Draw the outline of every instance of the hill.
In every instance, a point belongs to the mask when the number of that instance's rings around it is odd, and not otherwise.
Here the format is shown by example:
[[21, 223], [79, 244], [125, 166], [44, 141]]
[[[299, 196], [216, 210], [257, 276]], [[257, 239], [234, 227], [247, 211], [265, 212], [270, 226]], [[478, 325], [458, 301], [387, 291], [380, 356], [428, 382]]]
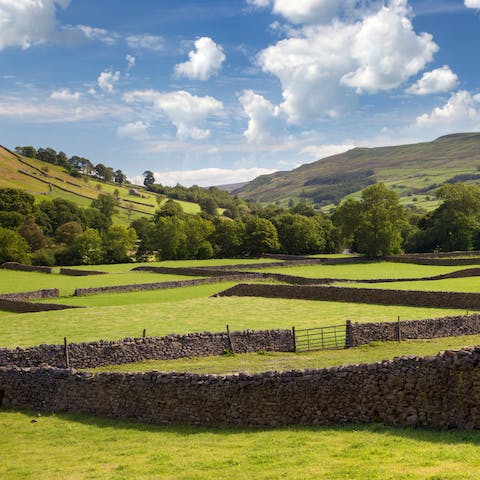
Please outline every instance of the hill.
[[[87, 207], [101, 193], [113, 194], [117, 191], [119, 202], [118, 212], [115, 217], [116, 222], [127, 224], [136, 217], [153, 215], [159, 204], [167, 200], [166, 196], [149, 192], [142, 187], [127, 184], [121, 185], [104, 182], [92, 177], [83, 176], [79, 178], [72, 177], [64, 168], [31, 158], [23, 157], [0, 145], [0, 188], [15, 188], [24, 190], [34, 195], [37, 201], [45, 199], [62, 198], [72, 201], [82, 207]], [[200, 211], [199, 205], [195, 203], [178, 201], [186, 213], [196, 213]]]
[[334, 204], [349, 195], [356, 194], [368, 185], [380, 180], [400, 195], [404, 204], [415, 204], [431, 210], [435, 205], [435, 189], [442, 183], [460, 181], [480, 183], [480, 133], [459, 133], [441, 137], [433, 141], [415, 144], [374, 148], [355, 148], [343, 153], [327, 157], [309, 164], [305, 164], [291, 171], [279, 172], [259, 177], [233, 192], [241, 197], [268, 203], [275, 202], [286, 203], [290, 199], [302, 199], [320, 206]]

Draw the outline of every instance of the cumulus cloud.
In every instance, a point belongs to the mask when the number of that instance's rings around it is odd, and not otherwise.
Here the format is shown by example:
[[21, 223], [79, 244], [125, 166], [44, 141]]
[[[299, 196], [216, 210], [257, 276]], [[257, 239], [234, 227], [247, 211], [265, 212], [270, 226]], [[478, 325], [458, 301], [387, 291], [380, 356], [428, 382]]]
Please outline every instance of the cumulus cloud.
[[[162, 172], [154, 172], [155, 180], [164, 185], [174, 186], [178, 183], [185, 186], [197, 185], [202, 186], [211, 186], [245, 182], [253, 179], [261, 175], [269, 174], [275, 171], [271, 169], [257, 168], [226, 169], [222, 168], [206, 168], [197, 170], [185, 170]], [[132, 179], [135, 184], [143, 184], [144, 176], [136, 176]]]
[[118, 71], [114, 72], [110, 71], [104, 71], [98, 76], [97, 82], [100, 88], [108, 93], [112, 93], [114, 88], [114, 84], [118, 82], [120, 78], [120, 72]]
[[259, 53], [258, 62], [263, 70], [278, 77], [281, 83], [284, 101], [281, 106], [291, 122], [299, 123], [305, 120], [324, 117], [335, 117], [347, 109], [354, 100], [354, 92], [387, 90], [395, 88], [423, 69], [438, 49], [428, 33], [416, 34], [409, 17], [410, 11], [405, 0], [391, 0], [388, 4], [352, 23], [335, 20], [328, 24], [304, 26], [289, 38], [282, 40]]
[[457, 132], [468, 130], [478, 130], [480, 127], [480, 94], [474, 95], [464, 89], [453, 94], [449, 99], [445, 105], [436, 108], [429, 114], [424, 114], [416, 118], [416, 126], [429, 129], [439, 134]]
[[140, 34], [136, 35], [131, 35], [127, 36], [126, 41], [128, 46], [133, 49], [146, 49], [156, 51], [161, 51], [165, 49], [165, 39], [161, 36], [152, 35], [148, 34]]
[[247, 0], [247, 4], [253, 5], [253, 6], [261, 8], [268, 7], [270, 4], [270, 0]]
[[310, 145], [303, 148], [300, 152], [302, 154], [307, 154], [312, 156], [316, 160], [320, 159], [341, 153], [343, 153], [356, 147], [355, 145], [349, 144], [325, 144], [323, 145]]
[[226, 57], [221, 46], [217, 44], [209, 37], [201, 37], [195, 41], [195, 50], [190, 51], [188, 55], [190, 59], [186, 62], [175, 65], [175, 73], [179, 76], [185, 76], [191, 79], [207, 80], [219, 71]]
[[285, 128], [284, 121], [281, 115], [280, 108], [275, 106], [261, 95], [257, 94], [251, 90], [245, 90], [238, 99], [242, 106], [245, 113], [249, 118], [248, 127], [244, 134], [249, 143], [268, 143], [279, 137], [283, 132]]
[[129, 54], [127, 54], [125, 58], [127, 62], [128, 66], [128, 70], [129, 70], [135, 66], [136, 62], [136, 58], [133, 56]]
[[465, 6], [468, 8], [480, 9], [480, 0], [465, 0]]
[[56, 11], [57, 7], [66, 8], [69, 4], [71, 0], [0, 0], [0, 50], [9, 47], [17, 46], [26, 49], [36, 44], [44, 43], [53, 39], [57, 34], [57, 30]]
[[458, 77], [446, 64], [443, 67], [424, 73], [422, 77], [414, 84], [406, 90], [406, 92], [415, 95], [426, 95], [436, 93], [447, 92], [453, 90], [458, 84]]
[[72, 92], [68, 89], [62, 89], [60, 90], [54, 91], [50, 96], [51, 99], [63, 101], [78, 101], [80, 98], [82, 94], [79, 92]]
[[216, 99], [210, 96], [201, 97], [193, 95], [186, 91], [164, 92], [153, 90], [139, 90], [126, 93], [123, 98], [126, 102], [130, 103], [137, 102], [151, 104], [154, 110], [166, 116], [177, 129], [177, 137], [183, 139], [190, 138], [199, 140], [208, 137], [211, 133], [204, 126], [210, 116], [220, 113], [223, 109], [223, 104]]
[[122, 138], [129, 138], [137, 140], [141, 140], [147, 138], [147, 131], [150, 126], [149, 122], [136, 121], [138, 122], [131, 122], [117, 128], [117, 135]]

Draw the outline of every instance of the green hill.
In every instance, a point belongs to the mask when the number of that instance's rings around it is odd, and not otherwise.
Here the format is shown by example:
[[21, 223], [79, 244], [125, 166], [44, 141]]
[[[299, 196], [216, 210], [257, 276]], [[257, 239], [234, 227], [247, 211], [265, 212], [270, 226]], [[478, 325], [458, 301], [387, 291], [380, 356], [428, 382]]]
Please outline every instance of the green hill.
[[327, 157], [309, 164], [305, 164], [293, 170], [260, 176], [234, 192], [241, 197], [253, 199], [267, 203], [278, 201], [285, 204], [289, 199], [304, 199], [308, 202], [321, 206], [331, 205], [350, 195], [354, 195], [371, 183], [381, 181], [400, 195], [404, 204], [415, 204], [431, 210], [436, 205], [435, 196], [435, 189], [445, 182], [464, 181], [468, 183], [480, 183], [480, 133], [460, 133], [441, 137], [431, 142], [378, 148], [355, 148], [344, 153]]
[[[136, 185], [119, 185], [100, 181], [92, 177], [84, 176], [80, 178], [72, 177], [64, 168], [34, 159], [21, 156], [0, 145], [0, 188], [12, 188], [21, 189], [33, 194], [38, 202], [45, 199], [62, 198], [72, 201], [82, 207], [87, 207], [101, 193], [113, 194], [117, 191], [119, 202], [118, 212], [115, 217], [115, 222], [127, 224], [132, 220], [140, 216], [152, 216], [158, 207], [158, 202], [165, 202], [167, 197], [150, 192], [143, 188]], [[178, 201], [186, 213], [196, 213], [200, 211], [199, 205], [194, 203]]]

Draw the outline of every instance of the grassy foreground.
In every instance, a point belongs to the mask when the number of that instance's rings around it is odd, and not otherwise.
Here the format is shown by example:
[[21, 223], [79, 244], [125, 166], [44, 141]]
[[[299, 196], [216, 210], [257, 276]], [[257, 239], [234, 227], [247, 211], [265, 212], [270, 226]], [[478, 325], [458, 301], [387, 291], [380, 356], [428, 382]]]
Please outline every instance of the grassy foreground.
[[216, 356], [178, 359], [174, 360], [154, 361], [96, 368], [95, 371], [128, 372], [158, 370], [156, 371], [202, 373], [219, 374], [223, 375], [240, 372], [252, 373], [265, 371], [321, 368], [342, 365], [379, 362], [399, 356], [412, 355], [421, 356], [434, 355], [443, 350], [460, 349], [465, 346], [480, 344], [480, 335], [470, 335], [459, 337], [441, 338], [430, 340], [413, 340], [398, 342], [377, 342], [360, 347], [350, 349], [328, 350], [301, 353], [265, 352], [242, 354], [231, 356]]
[[0, 479], [66, 480], [93, 479], [207, 480], [223, 478], [246, 479], [281, 479], [304, 480], [314, 479], [399, 480], [460, 480], [480, 478], [480, 434], [476, 432], [452, 431], [437, 431], [376, 426], [316, 427], [295, 427], [272, 430], [262, 429], [219, 428], [215, 429], [182, 426], [168, 427], [151, 426], [71, 414], [36, 416], [35, 412], [18, 412], [6, 410], [0, 412], [0, 434], [9, 441], [3, 441], [0, 466]]

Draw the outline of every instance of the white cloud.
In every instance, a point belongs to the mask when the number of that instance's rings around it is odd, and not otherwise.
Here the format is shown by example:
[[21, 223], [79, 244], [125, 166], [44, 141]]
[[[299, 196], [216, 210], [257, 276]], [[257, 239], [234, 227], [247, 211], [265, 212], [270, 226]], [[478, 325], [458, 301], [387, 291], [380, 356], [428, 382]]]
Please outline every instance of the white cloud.
[[37, 123], [70, 123], [86, 121], [93, 121], [104, 118], [117, 118], [131, 114], [126, 107], [112, 104], [100, 103], [98, 101], [79, 104], [78, 102], [59, 101], [42, 98], [25, 98], [25, 96], [15, 96], [10, 94], [0, 96], [0, 117], [9, 119], [12, 121], [17, 121]]
[[432, 60], [434, 55], [438, 50], [438, 46], [434, 43], [431, 35], [427, 33], [417, 35], [409, 18], [405, 0], [393, 0], [388, 7], [383, 7], [379, 12], [364, 19], [359, 30], [354, 37], [351, 52], [353, 60], [359, 65], [357, 69], [344, 75], [341, 80], [344, 84], [357, 89], [369, 91], [387, 90], [397, 87], [424, 68], [426, 64]]
[[326, 144], [324, 145], [310, 145], [303, 148], [300, 152], [302, 154], [307, 154], [312, 156], [316, 160], [320, 159], [341, 153], [343, 153], [356, 147], [355, 145], [349, 144], [341, 144], [337, 145], [333, 144]]
[[102, 42], [108, 45], [112, 45], [115, 44], [118, 38], [118, 34], [109, 31], [104, 29], [91, 27], [84, 25], [77, 25], [73, 26], [63, 27], [63, 31], [75, 34], [75, 32], [79, 32], [82, 36], [89, 40], [94, 40]]
[[465, 7], [469, 8], [480, 9], [480, 0], [465, 0]]
[[416, 118], [416, 126], [439, 134], [466, 131], [467, 130], [478, 130], [480, 127], [480, 95], [472, 95], [467, 91], [463, 90], [453, 94], [444, 106], [435, 108], [430, 114], [424, 114]]
[[154, 35], [146, 34], [141, 34], [137, 35], [131, 35], [127, 36], [126, 41], [128, 46], [133, 49], [147, 49], [155, 51], [161, 51], [165, 49], [165, 40], [163, 37]]
[[447, 92], [453, 90], [458, 84], [458, 77], [446, 64], [442, 67], [423, 74], [422, 78], [406, 90], [406, 92], [415, 95], [426, 95], [436, 93]]
[[62, 90], [54, 91], [50, 96], [50, 98], [55, 100], [68, 101], [78, 101], [80, 98], [82, 94], [79, 92], [71, 92], [70, 90], [66, 89], [60, 89]]
[[103, 71], [99, 76], [97, 80], [98, 86], [103, 90], [107, 92], [112, 93], [114, 88], [114, 84], [119, 81], [120, 77], [120, 71], [113, 72], [109, 71]]
[[219, 71], [226, 57], [221, 46], [217, 44], [209, 37], [201, 37], [195, 41], [195, 51], [190, 51], [188, 55], [190, 59], [186, 62], [175, 65], [175, 73], [179, 76], [185, 76], [191, 79], [207, 80]]
[[346, 3], [345, 0], [341, 2], [337, 0], [275, 0], [273, 10], [274, 13], [282, 15], [288, 20], [294, 23], [322, 23], [331, 20], [336, 14], [342, 3]]
[[210, 96], [201, 97], [192, 95], [188, 92], [184, 91], [167, 92], [167, 93], [154, 90], [140, 90], [127, 93], [123, 97], [125, 101], [130, 103], [137, 102], [152, 104], [154, 110], [165, 115], [177, 129], [177, 137], [183, 139], [190, 138], [199, 140], [210, 136], [210, 131], [203, 127], [211, 115], [219, 114], [223, 109], [223, 104], [216, 99]]
[[136, 62], [136, 58], [133, 56], [129, 54], [127, 54], [125, 58], [128, 64], [128, 70], [129, 70], [135, 66]]
[[[212, 186], [243, 182], [251, 180], [261, 175], [269, 174], [275, 171], [271, 169], [257, 168], [225, 169], [223, 168], [207, 168], [196, 170], [184, 170], [164, 172], [154, 172], [155, 180], [164, 185], [174, 186], [178, 183], [185, 186], [190, 186], [195, 184], [201, 186]], [[134, 176], [132, 182], [138, 184], [143, 184], [143, 176]]]
[[245, 90], [238, 99], [242, 106], [245, 113], [249, 118], [248, 127], [244, 134], [249, 143], [265, 143], [270, 142], [279, 137], [284, 132], [285, 128], [284, 121], [281, 117], [281, 113], [280, 109], [267, 100], [262, 96], [257, 94], [251, 90]]
[[147, 131], [150, 126], [149, 122], [136, 121], [138, 122], [131, 122], [117, 128], [117, 135], [122, 138], [129, 138], [137, 140], [142, 140], [148, 137]]
[[355, 99], [354, 91], [374, 92], [396, 88], [423, 69], [438, 49], [428, 33], [416, 34], [410, 20], [406, 0], [390, 0], [387, 7], [383, 6], [375, 12], [370, 12], [361, 20], [351, 23], [335, 20], [326, 25], [314, 25], [302, 27], [296, 34], [265, 49], [258, 55], [258, 63], [263, 70], [278, 77], [282, 86], [283, 102], [281, 106], [291, 122], [300, 123], [306, 120], [337, 116], [348, 108]]
[[57, 7], [66, 8], [69, 4], [71, 0], [0, 0], [0, 50], [9, 47], [17, 46], [26, 49], [33, 45], [48, 42], [55, 38], [57, 31], [56, 11]]
[[247, 3], [256, 7], [262, 8], [267, 7], [270, 5], [270, 0], [247, 0]]

